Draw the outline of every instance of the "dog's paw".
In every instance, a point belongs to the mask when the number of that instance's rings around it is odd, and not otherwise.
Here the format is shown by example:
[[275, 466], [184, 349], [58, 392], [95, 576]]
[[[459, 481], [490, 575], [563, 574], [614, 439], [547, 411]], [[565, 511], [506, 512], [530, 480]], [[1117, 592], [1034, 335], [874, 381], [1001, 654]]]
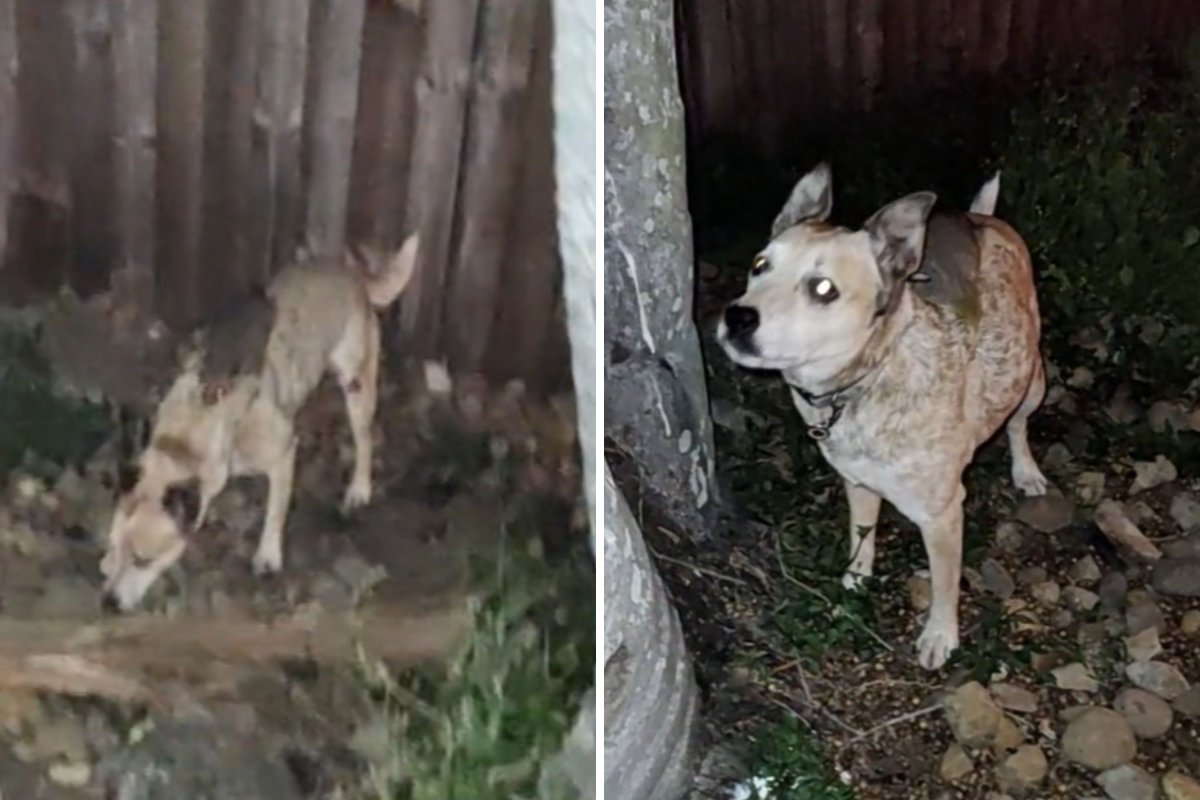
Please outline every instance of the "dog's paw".
[[927, 623], [917, 643], [918, 661], [921, 666], [928, 670], [936, 670], [942, 667], [959, 645], [959, 637], [957, 627], [952, 625]]
[[844, 573], [841, 580], [842, 585], [848, 590], [855, 591], [860, 591], [864, 589], [866, 580], [870, 575], [850, 569]]
[[1015, 486], [1026, 496], [1041, 496], [1046, 494], [1050, 483], [1035, 465], [1030, 468], [1020, 468], [1014, 467], [1012, 476]]
[[282, 554], [277, 551], [259, 549], [255, 554], [252, 560], [252, 566], [254, 574], [260, 577], [275, 574], [281, 571], [282, 567]]
[[370, 501], [372, 492], [370, 482], [353, 482], [348, 486], [343, 499], [342, 507], [343, 511], [349, 512], [367, 505]]

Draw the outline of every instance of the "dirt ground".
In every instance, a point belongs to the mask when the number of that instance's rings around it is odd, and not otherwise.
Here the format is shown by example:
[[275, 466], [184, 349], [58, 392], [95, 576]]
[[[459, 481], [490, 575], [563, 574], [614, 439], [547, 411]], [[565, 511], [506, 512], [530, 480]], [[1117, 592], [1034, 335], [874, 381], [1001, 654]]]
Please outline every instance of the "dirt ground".
[[[1196, 406], [1183, 397], [1155, 397], [1106, 376], [1065, 366], [1094, 362], [1095, 349], [1124, 324], [1133, 336], [1153, 335], [1153, 322], [1106, 320], [1077, 336], [1070, 350], [1047, 351], [1053, 383], [1046, 405], [1031, 421], [1032, 447], [1055, 489], [1049, 500], [1024, 500], [1011, 485], [1006, 444], [986, 444], [967, 475], [966, 565], [961, 606], [963, 648], [945, 669], [930, 674], [916, 665], [914, 647], [928, 602], [927, 566], [918, 531], [886, 505], [879, 530], [876, 575], [863, 595], [843, 590], [838, 580], [847, 563], [845, 502], [838, 479], [806, 436], [779, 377], [738, 370], [706, 340], [720, 479], [744, 522], [707, 543], [690, 542], [651, 520], [644, 527], [693, 651], [706, 710], [708, 749], [694, 798], [751, 798], [748, 779], [765, 774], [792, 782], [790, 791], [759, 784], [766, 797], [878, 800], [885, 798], [1084, 798], [1102, 795], [1096, 771], [1064, 757], [1064, 732], [1084, 706], [1118, 707], [1117, 697], [1131, 688], [1127, 637], [1151, 627], [1153, 661], [1174, 667], [1194, 688], [1154, 708], [1167, 719], [1165, 731], [1139, 736], [1134, 764], [1157, 778], [1174, 769], [1200, 778], [1200, 625], [1200, 471]], [[999, 694], [1015, 686], [1021, 699], [1004, 709], [1006, 741], [963, 748], [964, 766], [943, 703], [957, 688], [973, 680]], [[1148, 539], [1192, 572], [1182, 591], [1157, 591], [1153, 568], [1114, 545], [1095, 523], [1094, 509], [1102, 499], [1114, 499]], [[709, 339], [719, 309], [741, 291], [741, 269], [700, 264], [701, 334]], [[1001, 768], [1021, 745], [1035, 745], [1048, 760], [1045, 778], [1025, 788], [1000, 779]], [[1097, 685], [1078, 687], [1053, 669], [1085, 663]]]
[[[450, 650], [465, 631], [469, 554], [487, 554], [507, 528], [561, 542], [581, 528], [572, 407], [569, 400], [531, 401], [518, 383], [495, 388], [473, 378], [430, 384], [418, 371], [399, 377], [387, 369], [376, 427], [375, 500], [350, 520], [337, 512], [352, 451], [341, 395], [325, 384], [302, 412], [295, 497], [287, 528], [284, 573], [268, 579], [255, 578], [249, 567], [264, 509], [265, 482], [240, 478], [217, 499], [206, 528], [193, 540], [184, 559], [150, 592], [142, 613], [177, 621], [298, 619], [382, 607], [399, 635], [413, 634], [411, 659], [403, 641], [384, 643], [395, 669]], [[318, 629], [303, 649], [273, 664], [247, 665], [216, 651], [204, 663], [176, 666], [166, 654], [153, 675], [155, 696], [168, 700], [151, 704], [15, 690], [0, 683], [0, 797], [36, 800], [87, 798], [209, 798], [257, 800], [359, 797], [367, 742], [370, 699], [357, 670], [367, 665], [351, 645], [335, 660], [310, 655], [323, 649]], [[10, 473], [0, 500], [0, 628], [6, 623], [104, 625], [110, 618], [101, 613], [99, 568], [120, 458], [116, 430], [93, 455], [72, 466], [29, 464]]]

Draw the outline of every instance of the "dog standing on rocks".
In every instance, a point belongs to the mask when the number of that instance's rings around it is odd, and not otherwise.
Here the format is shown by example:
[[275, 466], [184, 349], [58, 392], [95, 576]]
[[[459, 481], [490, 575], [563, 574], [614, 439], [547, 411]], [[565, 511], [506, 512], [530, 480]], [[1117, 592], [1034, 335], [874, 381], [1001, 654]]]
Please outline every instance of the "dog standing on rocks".
[[253, 566], [258, 574], [277, 572], [283, 564], [283, 534], [292, 491], [296, 442], [293, 419], [328, 370], [336, 377], [345, 399], [355, 449], [354, 464], [342, 504], [348, 509], [366, 504], [371, 497], [372, 427], [376, 408], [381, 337], [378, 313], [391, 305], [410, 282], [419, 252], [415, 233], [372, 274], [361, 264], [300, 264], [285, 269], [271, 283], [263, 297], [253, 297], [238, 311], [226, 315], [203, 338], [205, 345], [192, 354], [158, 408], [150, 443], [140, 456], [136, 481], [118, 500], [101, 569], [105, 577], [105, 604], [120, 610], [133, 609], [160, 575], [184, 554], [187, 533], [201, 528], [210, 503], [232, 476], [265, 474], [269, 484], [266, 514]]
[[844, 480], [849, 505], [851, 562], [843, 583], [852, 588], [873, 571], [876, 523], [884, 499], [920, 528], [931, 571], [932, 605], [917, 647], [919, 664], [928, 669], [939, 669], [959, 645], [958, 603], [962, 553], [964, 487], [961, 479], [977, 448], [1007, 423], [1014, 484], [1028, 495], [1044, 494], [1048, 485], [1027, 444], [1027, 421], [1045, 396], [1045, 373], [1039, 351], [1040, 321], [1029, 252], [1020, 235], [994, 215], [999, 175], [983, 186], [967, 214], [932, 213], [936, 197], [928, 191], [908, 195], [878, 210], [858, 231], [828, 224], [832, 194], [830, 169], [823, 163], [799, 181], [773, 225], [770, 241], [754, 260], [745, 293], [725, 309], [716, 334], [728, 357], [743, 367], [781, 371], [794, 402], [824, 456]]

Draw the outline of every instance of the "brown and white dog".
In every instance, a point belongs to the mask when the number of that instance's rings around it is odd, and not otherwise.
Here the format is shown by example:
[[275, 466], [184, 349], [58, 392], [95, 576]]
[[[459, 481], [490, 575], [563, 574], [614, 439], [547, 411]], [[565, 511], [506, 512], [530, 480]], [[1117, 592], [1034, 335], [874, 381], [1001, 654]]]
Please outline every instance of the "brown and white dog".
[[[377, 312], [390, 306], [408, 284], [416, 264], [419, 237], [415, 234], [374, 274], [342, 264], [303, 264], [284, 269], [266, 291], [267, 326], [261, 320], [264, 303], [256, 300], [250, 320], [233, 314], [208, 338], [217, 351], [194, 353], [158, 407], [150, 444], [140, 456], [137, 482], [118, 500], [101, 569], [105, 577], [105, 603], [123, 611], [134, 607], [163, 572], [180, 558], [186, 548], [186, 533], [202, 526], [210, 503], [233, 475], [263, 474], [269, 485], [265, 519], [253, 565], [257, 574], [276, 572], [282, 567], [283, 535], [292, 489], [296, 443], [294, 417], [327, 370], [335, 376], [344, 395], [355, 449], [354, 464], [343, 500], [347, 509], [366, 504], [371, 497], [372, 425], [376, 410], [381, 328]], [[222, 362], [221, 390], [212, 391], [213, 369], [205, 361]], [[238, 356], [230, 351], [240, 346], [261, 349]], [[251, 368], [238, 374], [238, 364]]]
[[936, 197], [927, 191], [908, 195], [878, 210], [859, 231], [830, 225], [831, 175], [825, 164], [801, 178], [773, 225], [770, 242], [754, 260], [745, 294], [724, 310], [717, 337], [730, 358], [744, 367], [779, 370], [791, 388], [792, 399], [825, 457], [843, 479], [849, 503], [851, 563], [843, 581], [851, 588], [872, 573], [877, 519], [884, 498], [920, 528], [929, 561], [932, 587], [932, 609], [917, 645], [919, 662], [928, 669], [940, 668], [959, 644], [958, 608], [963, 529], [964, 473], [978, 447], [1007, 422], [1014, 484], [1029, 496], [1043, 494], [1048, 486], [1027, 443], [1027, 420], [1044, 398], [1046, 377], [1039, 352], [1040, 322], [1029, 253], [1020, 235], [994, 215], [999, 175], [982, 187], [968, 214], [931, 213]]

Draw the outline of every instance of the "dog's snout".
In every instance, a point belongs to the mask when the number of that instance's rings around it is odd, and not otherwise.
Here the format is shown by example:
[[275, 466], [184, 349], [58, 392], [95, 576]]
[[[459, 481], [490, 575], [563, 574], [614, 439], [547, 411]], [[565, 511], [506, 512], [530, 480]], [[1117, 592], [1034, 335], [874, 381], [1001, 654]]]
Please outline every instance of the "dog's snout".
[[101, 605], [102, 611], [109, 614], [119, 613], [121, 609], [117, 598], [112, 591], [106, 591], [102, 594]]
[[758, 327], [760, 320], [759, 312], [755, 308], [748, 306], [734, 304], [727, 307], [724, 314], [724, 320], [729, 339], [743, 348], [747, 348], [750, 344], [750, 338]]

